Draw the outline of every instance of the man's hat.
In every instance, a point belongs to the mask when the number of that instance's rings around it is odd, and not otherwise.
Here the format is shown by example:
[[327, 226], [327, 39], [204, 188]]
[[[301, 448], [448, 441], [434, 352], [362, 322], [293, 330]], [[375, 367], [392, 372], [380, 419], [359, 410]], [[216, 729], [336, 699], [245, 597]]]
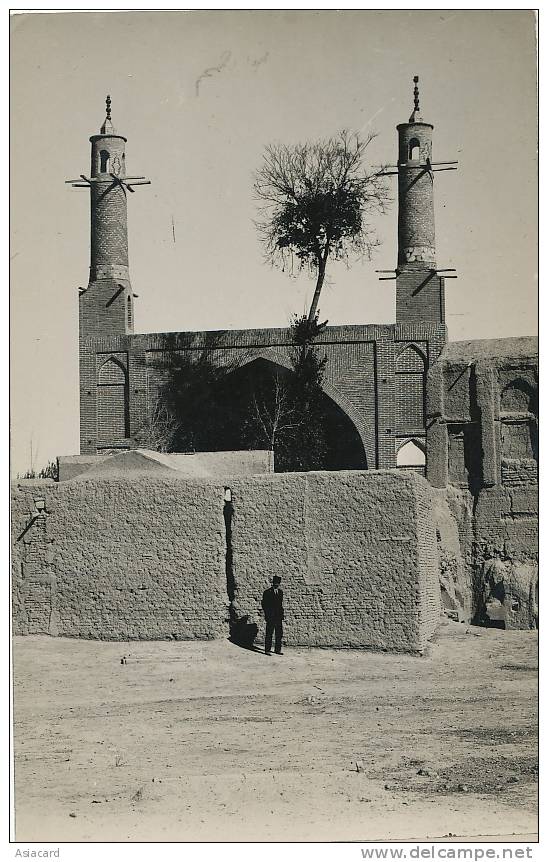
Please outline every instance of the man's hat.
[[278, 584], [281, 583], [281, 577], [279, 576], [274, 576], [272, 579], [272, 583], [274, 584]]

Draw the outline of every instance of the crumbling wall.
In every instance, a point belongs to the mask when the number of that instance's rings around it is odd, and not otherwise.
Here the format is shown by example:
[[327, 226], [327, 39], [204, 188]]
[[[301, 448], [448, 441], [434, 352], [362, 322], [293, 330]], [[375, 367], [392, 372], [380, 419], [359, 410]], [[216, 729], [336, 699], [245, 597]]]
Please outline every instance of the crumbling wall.
[[413, 473], [352, 471], [334, 473], [278, 474], [234, 481], [231, 485], [233, 513], [231, 536], [235, 587], [234, 611], [259, 628], [259, 638], [264, 638], [264, 624], [260, 597], [275, 574], [282, 575], [286, 613], [283, 637], [288, 644], [314, 646], [362, 647], [391, 650], [422, 651], [439, 623], [440, 607], [436, 538], [429, 487], [424, 479]]
[[[505, 628], [534, 628], [538, 623], [538, 604], [535, 597], [538, 590], [538, 486], [534, 484], [522, 484], [517, 486], [507, 485], [482, 489], [478, 496], [474, 513], [474, 532], [470, 553], [480, 594], [477, 615], [479, 621], [487, 623], [496, 619], [503, 622]], [[492, 568], [489, 564], [495, 560], [502, 564], [498, 569], [498, 578], [503, 584], [497, 589], [493, 589]], [[499, 601], [499, 591], [504, 595], [500, 616], [494, 618], [495, 606], [492, 601]]]
[[438, 547], [439, 578], [442, 608], [447, 615], [459, 621], [470, 622], [472, 618], [474, 605], [472, 571], [470, 567], [465, 565], [463, 551], [469, 543], [471, 520], [471, 511], [467, 505], [468, 494], [450, 487], [442, 490], [434, 489], [432, 490], [434, 515]]
[[54, 635], [100, 639], [177, 639], [212, 638], [226, 634], [227, 605], [222, 487], [205, 481], [148, 478], [113, 481], [99, 480], [64, 482], [21, 482], [13, 486], [12, 501], [13, 557], [13, 622], [15, 634], [45, 633]]

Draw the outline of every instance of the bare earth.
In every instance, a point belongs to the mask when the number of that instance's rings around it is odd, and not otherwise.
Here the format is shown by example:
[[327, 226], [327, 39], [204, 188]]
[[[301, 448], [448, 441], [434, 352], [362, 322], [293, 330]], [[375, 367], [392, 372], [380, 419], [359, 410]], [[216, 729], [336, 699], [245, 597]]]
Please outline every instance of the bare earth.
[[14, 639], [15, 715], [16, 835], [17, 841], [243, 841], [416, 840], [454, 836], [537, 840], [537, 634], [480, 629], [444, 622], [426, 657], [332, 650], [286, 649], [282, 658], [244, 650], [226, 641], [105, 643], [34, 636]]

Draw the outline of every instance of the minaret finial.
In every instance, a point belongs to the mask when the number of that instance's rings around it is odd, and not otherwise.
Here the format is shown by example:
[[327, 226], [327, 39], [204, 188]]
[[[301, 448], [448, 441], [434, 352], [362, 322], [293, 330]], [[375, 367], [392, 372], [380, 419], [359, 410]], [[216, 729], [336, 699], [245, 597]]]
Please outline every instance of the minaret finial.
[[415, 75], [413, 78], [414, 86], [413, 94], [414, 98], [414, 107], [413, 112], [409, 120], [409, 123], [422, 122], [419, 105], [419, 87], [418, 89], [419, 76]]
[[106, 100], [106, 117], [104, 122], [100, 130], [101, 134], [115, 134], [115, 130], [112, 123], [111, 116], [111, 99], [110, 95], [107, 95]]

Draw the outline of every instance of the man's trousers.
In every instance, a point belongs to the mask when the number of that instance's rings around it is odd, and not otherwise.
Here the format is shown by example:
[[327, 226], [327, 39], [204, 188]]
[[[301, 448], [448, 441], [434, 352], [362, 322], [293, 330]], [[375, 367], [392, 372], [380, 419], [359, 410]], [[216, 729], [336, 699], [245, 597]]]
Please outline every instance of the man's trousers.
[[265, 648], [266, 653], [271, 652], [273, 632], [275, 635], [275, 652], [280, 654], [282, 647], [283, 627], [281, 619], [274, 619], [268, 620], [267, 618], [266, 623]]

